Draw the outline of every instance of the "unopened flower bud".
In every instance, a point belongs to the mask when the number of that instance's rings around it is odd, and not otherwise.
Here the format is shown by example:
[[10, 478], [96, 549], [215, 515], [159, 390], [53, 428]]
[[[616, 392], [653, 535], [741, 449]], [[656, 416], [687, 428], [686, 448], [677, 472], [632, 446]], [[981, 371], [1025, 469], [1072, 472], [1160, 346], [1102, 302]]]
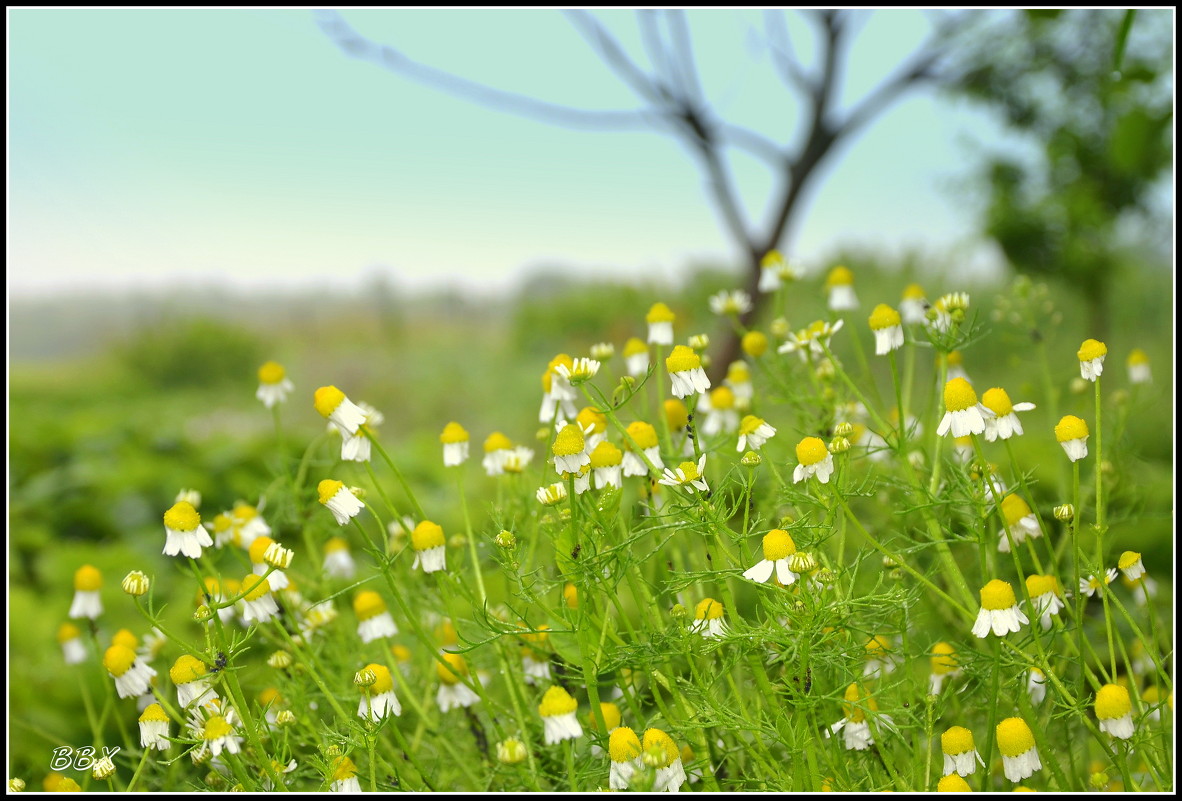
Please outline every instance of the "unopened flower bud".
[[516, 547], [517, 541], [513, 532], [507, 530], [503, 530], [498, 533], [494, 539], [495, 544], [500, 547], [506, 549], [510, 549]]
[[8, 781], [8, 788], [9, 792], [20, 792], [24, 791], [26, 784], [22, 779], [14, 777]]
[[635, 378], [630, 375], [626, 375], [621, 377], [617, 385], [613, 391], [613, 404], [618, 405], [624, 402], [634, 391], [635, 383]]
[[810, 572], [817, 567], [816, 561], [808, 552], [798, 551], [791, 556], [789, 566], [792, 572], [799, 574], [805, 574]]
[[505, 764], [516, 764], [522, 762], [526, 757], [526, 747], [519, 739], [513, 738], [509, 738], [497, 744], [497, 757], [499, 761]]
[[614, 345], [610, 343], [602, 342], [591, 345], [590, 352], [591, 358], [600, 361], [605, 361], [611, 358], [615, 354]]
[[288, 568], [291, 564], [294, 557], [294, 551], [283, 547], [278, 543], [273, 543], [265, 550], [263, 559], [266, 564], [280, 570]]
[[774, 336], [779, 339], [786, 339], [791, 330], [790, 324], [787, 319], [783, 317], [777, 317], [770, 324], [769, 329]]
[[753, 467], [760, 465], [762, 461], [762, 457], [756, 451], [747, 451], [741, 458], [741, 462], [744, 466]]
[[215, 788], [220, 788], [225, 786], [225, 777], [219, 772], [215, 770], [211, 770], [204, 778], [204, 782], [208, 787]]
[[678, 620], [685, 618], [687, 615], [687, 611], [683, 605], [678, 603], [673, 606], [670, 614], [673, 619]]
[[1056, 520], [1067, 522], [1071, 521], [1074, 517], [1075, 511], [1073, 505], [1069, 504], [1065, 504], [1054, 507], [1053, 514]]
[[205, 622], [211, 619], [214, 613], [212, 609], [207, 604], [202, 604], [195, 610], [193, 617], [196, 622]]
[[892, 557], [888, 556], [883, 556], [882, 561], [883, 567], [888, 569], [893, 568], [898, 566], [898, 563]]
[[279, 726], [290, 726], [296, 724], [296, 717], [292, 711], [288, 709], [278, 711], [276, 718], [276, 721]]
[[246, 792], [244, 785], [239, 783], [231, 787], [231, 791], [236, 793], [241, 792]]
[[826, 587], [831, 586], [836, 582], [836, 574], [830, 569], [822, 566], [816, 573], [813, 580]]
[[334, 744], [327, 746], [324, 750], [324, 754], [329, 757], [334, 757], [342, 755], [342, 751], [341, 746]]
[[367, 668], [359, 671], [355, 674], [354, 683], [360, 687], [371, 687], [377, 682], [377, 674], [372, 670]]
[[130, 571], [122, 582], [122, 588], [124, 592], [131, 596], [138, 597], [145, 595], [148, 591], [150, 587], [150, 582], [147, 576], [140, 571]]
[[688, 340], [689, 347], [698, 352], [705, 350], [709, 345], [709, 336], [703, 333], [690, 336]]
[[851, 446], [850, 440], [843, 436], [837, 436], [829, 444], [828, 449], [831, 454], [840, 454], [849, 450]]
[[847, 437], [852, 435], [854, 431], [853, 425], [848, 422], [845, 421], [837, 423], [834, 429], [834, 436]]
[[819, 361], [815, 370], [815, 374], [818, 379], [827, 380], [835, 377], [836, 371], [835, 366], [831, 360], [826, 358]]
[[1105, 772], [1093, 772], [1089, 778], [1089, 785], [1096, 790], [1103, 790], [1108, 784], [1109, 778]]
[[286, 651], [280, 650], [273, 653], [268, 657], [267, 662], [269, 666], [275, 669], [284, 669], [288, 667], [292, 664], [292, 655]]

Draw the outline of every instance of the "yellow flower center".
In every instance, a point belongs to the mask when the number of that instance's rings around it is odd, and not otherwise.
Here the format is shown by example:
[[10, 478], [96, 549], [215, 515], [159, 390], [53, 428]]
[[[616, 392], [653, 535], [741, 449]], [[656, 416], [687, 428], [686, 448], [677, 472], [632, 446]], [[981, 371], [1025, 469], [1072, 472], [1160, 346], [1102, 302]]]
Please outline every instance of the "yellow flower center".
[[827, 288], [833, 288], [839, 286], [848, 286], [853, 284], [853, 274], [851, 270], [844, 266], [838, 265], [831, 270], [828, 276], [826, 284]]
[[627, 426], [627, 433], [635, 442], [638, 447], [644, 450], [654, 447], [658, 445], [658, 440], [656, 430], [652, 425], [642, 421], [635, 421]]
[[1132, 366], [1145, 365], [1149, 364], [1149, 359], [1147, 353], [1143, 350], [1138, 348], [1131, 351], [1127, 359], [1128, 366]]
[[741, 342], [741, 346], [744, 353], [754, 358], [759, 358], [767, 351], [768, 345], [768, 340], [766, 335], [758, 331], [750, 331], [743, 335]]
[[95, 592], [101, 588], [101, 574], [96, 568], [90, 565], [84, 565], [75, 572], [74, 579], [74, 587], [76, 591]]
[[912, 283], [905, 288], [901, 297], [906, 300], [923, 300], [926, 296], [922, 287], [916, 283]]
[[710, 403], [713, 408], [719, 410], [728, 410], [734, 408], [735, 398], [733, 391], [729, 387], [721, 386], [711, 391], [710, 396]]
[[701, 360], [697, 353], [690, 347], [683, 345], [678, 345], [673, 348], [671, 353], [666, 360], [668, 372], [673, 373], [678, 373], [701, 368]]
[[264, 536], [260, 536], [253, 541], [249, 549], [249, 557], [252, 563], [261, 564], [264, 562], [264, 555], [269, 547], [276, 542], [269, 537]]
[[649, 324], [660, 323], [671, 323], [675, 320], [675, 316], [669, 307], [664, 302], [657, 302], [651, 307], [646, 316], [646, 320]]
[[555, 456], [562, 457], [571, 456], [582, 452], [585, 447], [585, 438], [583, 432], [577, 424], [568, 424], [558, 431], [551, 450]]
[[81, 632], [78, 627], [70, 623], [63, 623], [59, 628], [57, 636], [59, 643], [63, 643], [77, 638], [81, 636]]
[[1106, 684], [1097, 692], [1095, 702], [1095, 712], [1098, 719], [1105, 720], [1120, 718], [1130, 713], [1131, 709], [1130, 694], [1125, 687], [1114, 684]]
[[628, 339], [624, 346], [622, 353], [626, 357], [634, 356], [639, 354], [648, 352], [648, 347], [644, 341], [636, 337], [633, 337]]
[[871, 329], [877, 331], [901, 325], [901, 316], [896, 310], [885, 304], [878, 304], [873, 311], [868, 320]]
[[241, 521], [248, 521], [258, 516], [258, 511], [256, 507], [241, 502], [234, 505], [232, 512], [234, 517]]
[[950, 367], [963, 367], [963, 354], [958, 350], [953, 350], [947, 354], [947, 365]]
[[462, 677], [468, 676], [469, 670], [467, 663], [460, 654], [449, 652], [444, 652], [442, 657], [460, 677], [458, 677], [446, 667], [442, 664], [436, 663], [437, 674], [442, 682], [447, 685], [454, 685], [459, 683]]
[[318, 483], [318, 490], [319, 502], [326, 505], [344, 486], [343, 482], [330, 479], [324, 479]]
[[409, 649], [405, 646], [401, 644], [393, 644], [390, 649], [391, 653], [397, 662], [401, 663], [405, 663], [411, 660], [412, 655]]
[[1094, 339], [1089, 338], [1082, 343], [1077, 353], [1078, 357], [1080, 361], [1090, 361], [1107, 355], [1107, 348], [1104, 343]]
[[745, 361], [739, 360], [734, 362], [729, 366], [726, 380], [731, 384], [740, 384], [749, 383], [750, 379], [749, 367]]
[[1122, 553], [1118, 561], [1118, 565], [1119, 569], [1124, 570], [1131, 568], [1142, 558], [1140, 553], [1129, 551], [1127, 551]]
[[991, 388], [984, 393], [981, 400], [982, 404], [999, 417], [1007, 415], [1013, 412], [1013, 406], [1011, 400], [1005, 390], [1001, 388]]
[[561, 686], [556, 685], [549, 688], [544, 695], [542, 700], [538, 707], [539, 714], [543, 717], [549, 717], [560, 715], [569, 714], [576, 711], [578, 707], [577, 701]]
[[943, 753], [954, 756], [971, 751], [975, 749], [973, 734], [969, 729], [959, 726], [952, 726], [941, 735], [941, 742]]
[[970, 383], [962, 377], [956, 377], [947, 382], [944, 389], [944, 397], [946, 409], [951, 412], [961, 411], [977, 405], [977, 396]]
[[123, 645], [113, 645], [104, 652], [103, 664], [109, 673], [117, 677], [122, 676], [130, 669], [136, 658], [135, 651]]
[[611, 760], [618, 763], [626, 762], [640, 756], [641, 750], [641, 743], [634, 730], [628, 727], [620, 726], [610, 731], [608, 752]]
[[880, 658], [885, 655], [891, 650], [889, 641], [884, 635], [876, 635], [868, 640], [865, 649], [868, 658]]
[[741, 420], [739, 431], [740, 435], [745, 436], [749, 436], [759, 429], [767, 421], [753, 415], [747, 415]]
[[777, 250], [771, 250], [765, 254], [761, 260], [761, 268], [766, 269], [778, 269], [784, 263], [784, 259], [781, 253]]
[[363, 693], [374, 695], [391, 692], [393, 688], [392, 678], [389, 670], [386, 666], [376, 663], [372, 663], [365, 666], [364, 670], [372, 671], [376, 678], [376, 681], [368, 687], [361, 687]]
[[317, 389], [314, 394], [314, 407], [323, 417], [328, 418], [340, 405], [346, 398], [345, 394], [335, 386], [329, 385]]
[[340, 537], [333, 537], [325, 544], [325, 552], [330, 553], [350, 550], [346, 540]]
[[208, 741], [220, 739], [231, 734], [234, 729], [222, 715], [217, 715], [210, 718], [205, 724], [203, 734], [203, 738]]
[[455, 444], [469, 441], [469, 434], [461, 425], [454, 421], [448, 423], [443, 430], [439, 439], [442, 444]]
[[1016, 598], [1012, 586], [1007, 582], [997, 579], [993, 579], [980, 590], [981, 603], [984, 609], [991, 611], [1009, 609], [1016, 606]]
[[1008, 526], [1013, 526], [1020, 520], [1032, 513], [1030, 508], [1026, 501], [1017, 494], [1011, 493], [1004, 498], [1001, 504], [1001, 510]]
[[241, 589], [245, 592], [244, 599], [248, 601], [255, 601], [260, 599], [271, 591], [269, 580], [253, 573], [246, 576], [241, 583]]
[[267, 384], [277, 384], [283, 381], [285, 377], [285, 370], [283, 366], [274, 361], [267, 361], [258, 370], [258, 376], [260, 383]]
[[484, 442], [483, 448], [486, 453], [490, 453], [499, 450], [507, 450], [513, 447], [510, 439], [500, 432], [492, 432]]
[[996, 726], [997, 741], [999, 749], [1004, 756], [1013, 758], [1025, 754], [1035, 747], [1033, 735], [1029, 726], [1022, 718], [1012, 717], [1004, 720]]
[[411, 534], [412, 547], [416, 550], [421, 551], [445, 545], [445, 538], [442, 528], [437, 524], [428, 520], [424, 520], [417, 525]]
[[167, 722], [168, 718], [160, 704], [154, 702], [145, 709], [139, 718], [139, 722]]
[[954, 772], [943, 777], [938, 781], [937, 792], [950, 792], [954, 793], [971, 792], [971, 788], [965, 780], [958, 774]]
[[220, 513], [213, 519], [213, 531], [216, 533], [223, 533], [231, 528], [233, 521], [231, 517], [225, 513]]
[[387, 608], [385, 603], [379, 594], [373, 591], [362, 591], [355, 596], [353, 603], [354, 612], [360, 620], [366, 620], [376, 616], [385, 612]]
[[1072, 415], [1065, 415], [1055, 427], [1054, 431], [1057, 439], [1060, 443], [1085, 438], [1089, 436], [1089, 432], [1088, 427], [1085, 421]]
[[358, 771], [356, 764], [348, 757], [344, 756], [338, 756], [333, 764], [333, 769], [332, 778], [334, 782], [343, 781], [347, 780], [356, 776]]
[[268, 687], [258, 694], [260, 706], [267, 707], [280, 703], [282, 697], [277, 688], [272, 687]]
[[131, 632], [127, 629], [119, 629], [112, 638], [112, 644], [122, 645], [135, 650], [139, 644], [138, 638]]
[[175, 662], [169, 673], [170, 677], [174, 684], [185, 684], [190, 683], [207, 675], [208, 671], [207, 666], [200, 660], [187, 654], [179, 657]]
[[683, 428], [688, 425], [688, 409], [682, 400], [675, 398], [671, 398], [664, 401], [664, 410], [670, 429], [675, 431]]
[[1042, 575], [1032, 574], [1026, 578], [1026, 586], [1028, 595], [1033, 598], [1049, 593], [1053, 593], [1057, 596], [1061, 596], [1062, 592], [1058, 581], [1056, 577], [1052, 575]]
[[956, 670], [959, 666], [953, 646], [946, 642], [938, 642], [932, 649], [932, 654], [930, 661], [932, 672], [941, 675], [950, 673]]
[[622, 460], [622, 452], [618, 447], [607, 441], [603, 441], [593, 450], [590, 457], [591, 461], [590, 464], [592, 468], [602, 468], [615, 466], [621, 464]]
[[724, 611], [721, 603], [711, 598], [705, 598], [697, 604], [695, 611], [695, 618], [698, 620], [707, 620], [718, 619], [722, 617]]
[[606, 416], [593, 407], [585, 407], [580, 411], [576, 417], [576, 421], [582, 429], [591, 433], [601, 433], [606, 431], [607, 420]]
[[578, 609], [578, 593], [576, 585], [572, 583], [567, 583], [564, 588], [563, 593], [564, 601], [569, 609]]
[[661, 768], [669, 766], [672, 762], [680, 757], [680, 753], [673, 739], [661, 729], [651, 728], [646, 730], [643, 736], [642, 747], [643, 752], [658, 751], [662, 754], [662, 764], [656, 766]]
[[764, 558], [769, 561], [778, 561], [787, 558], [796, 553], [797, 548], [791, 536], [787, 531], [780, 529], [774, 529], [764, 536], [762, 543]]
[[181, 501], [172, 506], [164, 515], [164, 526], [175, 531], [186, 532], [195, 530], [200, 523], [200, 516], [194, 507], [186, 501]]
[[683, 483], [688, 483], [697, 479], [700, 477], [696, 463], [687, 461], [680, 464], [678, 470], [683, 477]]
[[878, 707], [876, 701], [863, 691], [857, 683], [851, 683], [847, 688], [844, 694], [843, 712], [847, 720], [857, 723], [865, 721], [865, 710], [876, 711]]
[[[600, 702], [601, 716], [608, 733], [619, 727], [622, 719], [619, 707], [614, 702]], [[589, 715], [592, 728], [598, 728], [594, 715]]]
[[819, 463], [825, 459], [829, 454], [824, 442], [820, 438], [814, 437], [806, 437], [799, 442], [796, 447], [796, 454], [799, 461], [802, 465], [811, 466]]

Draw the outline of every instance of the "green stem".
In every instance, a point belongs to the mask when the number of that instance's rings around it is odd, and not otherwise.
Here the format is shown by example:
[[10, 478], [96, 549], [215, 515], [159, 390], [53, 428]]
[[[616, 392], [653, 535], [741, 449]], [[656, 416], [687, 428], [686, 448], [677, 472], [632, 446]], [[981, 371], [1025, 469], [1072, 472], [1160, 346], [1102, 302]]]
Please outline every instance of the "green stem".
[[374, 435], [369, 429], [363, 426], [360, 430], [369, 438], [373, 446], [392, 471], [415, 510], [419, 522], [426, 519], [426, 515], [402, 473]]

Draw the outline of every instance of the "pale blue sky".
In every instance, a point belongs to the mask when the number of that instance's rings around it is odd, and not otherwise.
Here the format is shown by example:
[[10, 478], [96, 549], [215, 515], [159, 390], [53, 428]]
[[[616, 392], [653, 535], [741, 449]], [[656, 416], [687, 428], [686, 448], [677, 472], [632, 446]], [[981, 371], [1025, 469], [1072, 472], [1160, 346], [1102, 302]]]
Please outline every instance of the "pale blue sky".
[[[17, 11], [9, 12], [9, 288], [18, 294], [38, 294], [58, 288], [167, 287], [207, 283], [234, 287], [356, 285], [370, 272], [383, 268], [406, 286], [506, 287], [532, 267], [554, 263], [587, 273], [651, 271], [669, 277], [691, 261], [729, 260], [734, 252], [707, 203], [696, 164], [673, 138], [650, 132], [573, 131], [474, 106], [345, 56], [321, 33], [309, 11]], [[845, 147], [826, 170], [785, 250], [818, 268], [835, 246], [856, 244], [896, 250], [914, 246], [959, 254], [966, 263], [988, 264], [993, 255], [973, 235], [973, 206], [955, 186], [976, 160], [970, 142], [996, 139], [998, 129], [984, 117], [925, 92], [908, 95]], [[363, 11], [343, 14], [360, 33], [400, 48], [412, 57], [511, 90], [587, 108], [634, 108], [639, 105], [556, 11]], [[760, 12], [692, 12], [689, 17], [707, 93], [727, 117], [773, 134], [794, 128], [794, 108], [768, 64]], [[847, 104], [863, 95], [924, 37], [929, 25], [921, 12], [878, 12], [858, 25], [841, 99]], [[734, 163], [747, 207], [761, 209], [768, 179], [756, 163], [741, 155]], [[641, 59], [635, 23], [628, 12], [601, 12], [601, 17]], [[813, 28], [801, 16], [788, 15], [794, 47], [807, 61]]]

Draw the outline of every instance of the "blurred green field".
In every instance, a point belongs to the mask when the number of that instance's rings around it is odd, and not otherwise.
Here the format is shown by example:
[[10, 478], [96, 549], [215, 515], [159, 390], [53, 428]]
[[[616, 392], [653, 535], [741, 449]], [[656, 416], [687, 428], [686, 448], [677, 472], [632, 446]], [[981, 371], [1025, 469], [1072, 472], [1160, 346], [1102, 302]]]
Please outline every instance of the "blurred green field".
[[[86, 562], [104, 573], [103, 638], [124, 626], [140, 631], [144, 624], [117, 585], [133, 567], [165, 579], [181, 569], [162, 554], [162, 514], [183, 486], [203, 494], [203, 511], [228, 508], [238, 499], [259, 500], [278, 473], [273, 419], [254, 397], [257, 365], [270, 358], [283, 363], [297, 390], [282, 409], [286, 453], [294, 461], [325, 426], [310, 402], [315, 388], [330, 383], [385, 412], [379, 432], [426, 507], [451, 510], [437, 520], [449, 531], [461, 524], [439, 458], [438, 433], [449, 420], [459, 420], [472, 434], [474, 449], [495, 429], [535, 448], [541, 374], [556, 352], [584, 355], [593, 342], [611, 341], [618, 353], [628, 336], [644, 335], [644, 313], [655, 300], [666, 300], [679, 316], [679, 331], [709, 333], [716, 346], [724, 331], [708, 311], [706, 297], [736, 280], [722, 271], [702, 271], [681, 288], [542, 280], [516, 298], [491, 305], [445, 297], [422, 300], [339, 299], [323, 310], [305, 299], [262, 317], [191, 316], [169, 309], [143, 315], [143, 328], [80, 356], [9, 364], [9, 580], [10, 726], [9, 773], [39, 783], [56, 744], [83, 745], [89, 736], [78, 685], [62, 683], [62, 660], [55, 634], [71, 603], [73, 570]], [[1040, 407], [1022, 418], [1028, 435], [1017, 442], [1018, 457], [1034, 468], [1039, 506], [1062, 502], [1066, 460], [1039, 463], [1058, 413], [1091, 417], [1091, 390], [1073, 392], [1079, 342], [1088, 337], [1079, 302], [1065, 287], [1051, 287], [1048, 301], [1033, 308], [1038, 330], [1008, 315], [1024, 303], [1008, 285], [964, 285], [951, 269], [920, 272], [914, 265], [875, 265], [865, 258], [850, 257], [864, 314], [852, 331], [872, 353], [873, 340], [863, 318], [877, 302], [896, 304], [904, 284], [918, 279], [931, 299], [954, 289], [972, 293], [972, 309], [992, 331], [982, 344], [964, 351], [965, 366], [978, 386], [1004, 385], [1015, 400], [1036, 400]], [[1130, 272], [1116, 299], [1104, 390], [1131, 389], [1105, 428], [1105, 445], [1120, 454], [1110, 474], [1111, 508], [1137, 511], [1111, 520], [1112, 539], [1143, 553], [1146, 565], [1163, 584], [1173, 560], [1173, 311], [1169, 272]], [[791, 323], [796, 329], [824, 315], [823, 275], [813, 274], [796, 286]], [[1155, 378], [1151, 386], [1130, 388], [1123, 361], [1135, 346], [1148, 352]], [[1038, 340], [1044, 340], [1059, 408], [1048, 408], [1038, 366]], [[477, 510], [492, 496], [491, 484], [472, 481], [468, 490]], [[273, 509], [281, 535], [297, 532], [302, 521]], [[854, 361], [845, 332], [834, 341], [838, 356]], [[88, 673], [92, 696], [99, 697], [102, 677], [97, 668]], [[875, 364], [880, 390], [889, 393], [889, 373]], [[166, 617], [185, 621], [192, 609], [171, 608]], [[619, 355], [608, 367], [620, 375]]]

